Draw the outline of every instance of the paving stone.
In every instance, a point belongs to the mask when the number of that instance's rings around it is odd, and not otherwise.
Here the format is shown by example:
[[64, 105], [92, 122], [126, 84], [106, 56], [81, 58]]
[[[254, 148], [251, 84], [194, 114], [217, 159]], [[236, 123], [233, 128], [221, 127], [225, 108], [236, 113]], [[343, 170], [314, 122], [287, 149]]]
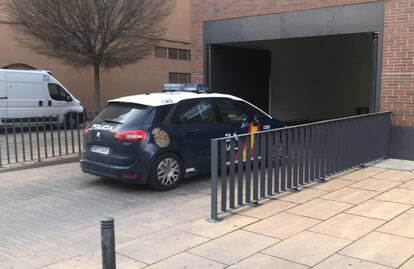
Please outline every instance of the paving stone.
[[379, 219], [384, 220], [389, 220], [409, 209], [412, 206], [402, 204], [385, 201], [375, 200], [370, 200], [365, 202], [346, 211], [348, 213], [367, 217]]
[[168, 230], [137, 239], [125, 246], [117, 248], [117, 252], [121, 254], [142, 262], [149, 264], [151, 264], [183, 251], [207, 241], [207, 238], [192, 234], [177, 230]]
[[412, 181], [409, 181], [399, 186], [399, 188], [409, 189], [414, 190], [414, 180], [410, 180]]
[[304, 231], [263, 251], [263, 253], [270, 255], [310, 266], [313, 266], [341, 249], [353, 241], [342, 239], [307, 231]]
[[393, 219], [378, 229], [378, 231], [405, 237], [409, 237], [414, 238], [414, 215], [403, 214]]
[[306, 188], [296, 193], [287, 193], [287, 194], [280, 197], [279, 199], [285, 201], [296, 203], [304, 203], [311, 200], [323, 195], [327, 193], [326, 191], [323, 191], [310, 188]]
[[408, 181], [412, 179], [414, 179], [414, 173], [408, 172], [409, 171], [393, 170], [388, 170], [388, 171], [378, 174], [373, 177], [377, 178], [384, 179], [395, 181], [404, 181], [402, 182]]
[[401, 269], [410, 269], [414, 268], [414, 257], [412, 258], [405, 263], [400, 267], [398, 268]]
[[318, 183], [314, 185], [311, 186], [311, 188], [324, 191], [333, 191], [355, 183], [354, 181], [346, 180], [339, 178], [333, 178], [323, 183]]
[[353, 206], [352, 205], [344, 203], [333, 201], [321, 199], [316, 199], [311, 201], [293, 208], [288, 210], [286, 212], [304, 216], [318, 219], [325, 220]]
[[226, 267], [226, 265], [186, 252], [184, 252], [177, 255], [173, 256], [169, 258], [145, 268], [152, 269], [189, 269], [193, 268], [202, 269], [208, 268], [209, 269], [218, 269]]
[[236, 264], [229, 267], [227, 268], [232, 269], [241, 269], [264, 268], [287, 269], [305, 269], [310, 267], [307, 267], [307, 266], [288, 261], [284, 260], [271, 256], [259, 253], [258, 253]]
[[202, 236], [211, 238], [215, 238], [241, 228], [245, 226], [258, 221], [258, 219], [240, 215], [233, 215], [225, 218], [219, 222], [215, 223], [210, 222], [205, 219], [203, 219], [193, 222], [187, 223], [177, 227], [177, 229]]
[[268, 247], [280, 241], [279, 240], [269, 237], [241, 230], [239, 230], [213, 240], [202, 245], [189, 250], [189, 252], [210, 259], [229, 265], [236, 263], [247, 257]]
[[334, 191], [328, 194], [321, 197], [320, 198], [341, 202], [355, 204], [359, 204], [379, 194], [378, 192], [377, 192], [366, 190], [352, 188], [344, 187], [344, 188]]
[[340, 251], [341, 254], [376, 263], [393, 267], [397, 267], [401, 265], [414, 254], [414, 239], [410, 239], [392, 235], [376, 232], [372, 232], [372, 233], [357, 241], [344, 249]]
[[369, 262], [354, 258], [341, 255], [335, 254], [320, 263], [314, 267], [311, 268], [316, 269], [389, 269], [389, 267]]
[[356, 181], [360, 181], [364, 179], [368, 178], [383, 172], [387, 171], [387, 169], [380, 168], [376, 167], [369, 167], [360, 169], [340, 175], [340, 178], [348, 180]]
[[255, 223], [244, 228], [246, 230], [265, 235], [275, 237], [281, 239], [285, 239], [308, 228], [313, 226], [319, 223], [320, 221], [314, 219], [292, 214], [282, 212], [278, 214], [268, 218]]
[[401, 182], [392, 181], [383, 179], [372, 178], [368, 178], [368, 179], [363, 180], [349, 186], [349, 187], [362, 189], [380, 192], [384, 192], [389, 190], [401, 184]]
[[407, 204], [414, 205], [414, 190], [398, 188], [395, 188], [382, 194], [374, 198], [378, 200], [389, 201], [394, 202]]
[[414, 170], [414, 161], [405, 160], [389, 158], [375, 164], [372, 166], [389, 169], [405, 170], [410, 171]]
[[[93, 252], [87, 254], [81, 255], [58, 263], [50, 265], [45, 267], [45, 269], [81, 269], [85, 268], [92, 269], [102, 269], [102, 263], [101, 252]], [[128, 269], [137, 269], [142, 268], [146, 266], [146, 264], [142, 263], [130, 258], [117, 254], [116, 257], [116, 262], [117, 268]]]
[[237, 213], [242, 215], [260, 219], [263, 219], [276, 214], [278, 213], [286, 210], [297, 205], [296, 203], [286, 202], [288, 201], [276, 200], [269, 200], [263, 203], [262, 203], [257, 207], [248, 207], [240, 209]]
[[380, 226], [385, 223], [385, 221], [359, 216], [347, 214], [339, 214], [309, 229], [309, 230], [320, 233], [334, 236], [346, 239], [352, 240], [356, 240]]

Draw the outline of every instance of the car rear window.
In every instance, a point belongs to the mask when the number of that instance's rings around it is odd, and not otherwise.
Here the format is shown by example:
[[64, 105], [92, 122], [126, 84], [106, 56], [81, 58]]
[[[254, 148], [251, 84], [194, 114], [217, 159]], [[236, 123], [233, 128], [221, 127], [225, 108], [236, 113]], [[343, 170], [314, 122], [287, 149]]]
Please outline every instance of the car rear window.
[[147, 106], [143, 105], [128, 103], [111, 103], [94, 119], [94, 123], [103, 123], [103, 122], [115, 124], [145, 124], [149, 121], [147, 116], [152, 109], [152, 107]]

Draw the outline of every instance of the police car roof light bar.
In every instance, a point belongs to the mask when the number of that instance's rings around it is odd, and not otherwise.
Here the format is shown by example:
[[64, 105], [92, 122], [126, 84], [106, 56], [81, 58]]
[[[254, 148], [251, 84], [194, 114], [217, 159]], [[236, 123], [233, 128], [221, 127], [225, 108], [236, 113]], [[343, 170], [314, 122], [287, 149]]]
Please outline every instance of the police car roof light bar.
[[187, 83], [183, 84], [178, 84], [171, 83], [167, 84], [164, 84], [164, 87], [163, 92], [172, 92], [176, 91], [185, 92], [189, 92], [202, 93], [209, 92], [208, 88], [209, 87], [205, 84]]

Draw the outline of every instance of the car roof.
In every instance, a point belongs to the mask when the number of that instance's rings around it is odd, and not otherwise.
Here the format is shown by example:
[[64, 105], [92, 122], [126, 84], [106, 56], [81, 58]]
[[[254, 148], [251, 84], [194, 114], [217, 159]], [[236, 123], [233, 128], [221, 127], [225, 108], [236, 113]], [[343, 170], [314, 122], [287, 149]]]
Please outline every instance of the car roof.
[[159, 106], [171, 104], [175, 104], [181, 101], [186, 100], [204, 98], [228, 98], [234, 100], [242, 101], [242, 99], [231, 95], [226, 94], [212, 93], [202, 93], [186, 92], [172, 91], [174, 92], [169, 92], [155, 93], [127, 96], [115, 99], [109, 100], [108, 103], [116, 102], [131, 103], [139, 104], [144, 105], [156, 107]]

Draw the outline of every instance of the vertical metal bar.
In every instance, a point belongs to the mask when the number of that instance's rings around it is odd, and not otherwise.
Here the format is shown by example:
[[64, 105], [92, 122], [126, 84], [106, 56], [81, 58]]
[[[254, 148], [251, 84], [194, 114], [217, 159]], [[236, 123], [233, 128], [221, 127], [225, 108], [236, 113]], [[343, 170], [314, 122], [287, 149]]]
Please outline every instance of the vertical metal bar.
[[326, 159], [326, 175], [328, 176], [332, 175], [332, 134], [333, 122], [331, 122], [326, 125], [327, 131], [327, 136], [326, 140], [327, 140]]
[[298, 154], [299, 162], [298, 160], [299, 169], [298, 173], [299, 181], [299, 185], [302, 186], [304, 185], [304, 164], [305, 142], [305, 127], [299, 127], [298, 130], [299, 138], [298, 136], [299, 142]]
[[67, 130], [68, 132], [67, 128], [67, 124], [66, 115], [64, 117], [64, 133], [65, 149], [65, 154], [67, 155], [69, 154], [68, 145], [68, 139]]
[[243, 145], [245, 145], [246, 137], [247, 136], [240, 136], [238, 140], [238, 146], [237, 144], [238, 150], [238, 167], [237, 165], [238, 171], [237, 194], [237, 202], [238, 206], [242, 206], [243, 204], [243, 174], [244, 158], [243, 154], [244, 150]]
[[32, 121], [30, 117], [28, 120], [28, 127], [29, 139], [30, 155], [30, 160], [33, 161], [34, 159], [33, 153], [33, 149], [32, 132]]
[[25, 144], [24, 134], [25, 135], [23, 124], [23, 120], [21, 117], [19, 121], [20, 125], [21, 138], [22, 150], [23, 161], [26, 162], [26, 159]]
[[246, 136], [246, 167], [245, 178], [246, 176], [245, 183], [246, 187], [245, 194], [246, 203], [251, 203], [251, 157], [252, 143], [251, 145], [252, 134]]
[[101, 220], [101, 237], [102, 259], [102, 269], [116, 269], [116, 265], [115, 244], [114, 219], [113, 218], [105, 218]]
[[81, 142], [81, 135], [80, 130], [81, 126], [80, 121], [80, 114], [78, 113], [75, 114], [77, 115], [76, 118], [77, 134], [78, 150], [78, 154], [81, 155], [82, 150], [81, 145], [82, 147]]
[[54, 140], [54, 131], [53, 120], [52, 116], [49, 117], [50, 125], [50, 130], [51, 144], [52, 156], [55, 157], [55, 153]]
[[259, 184], [258, 180], [259, 174], [258, 167], [259, 169], [259, 145], [258, 136], [257, 134], [253, 134], [254, 139], [253, 146], [253, 192], [253, 202], [256, 203], [257, 203], [258, 199], [259, 188]]
[[62, 152], [61, 139], [60, 121], [60, 115], [57, 115], [57, 128], [58, 144], [58, 148], [59, 156], [62, 156]]
[[229, 179], [229, 205], [230, 209], [234, 209], [235, 207], [235, 141], [235, 137], [230, 137], [230, 144], [229, 159], [230, 163], [229, 170], [230, 168]]
[[315, 174], [316, 160], [317, 156], [316, 151], [317, 134], [316, 132], [317, 128], [315, 124], [312, 124], [310, 129], [311, 133], [310, 153], [310, 174], [309, 181], [311, 182], [315, 180]]
[[288, 129], [287, 136], [287, 180], [287, 189], [290, 190], [293, 188], [293, 183], [292, 172], [293, 166], [292, 168], [293, 162], [293, 129]]
[[266, 138], [265, 133], [259, 133], [258, 135], [260, 146], [259, 151], [260, 151], [259, 155], [260, 157], [259, 163], [260, 162], [259, 166], [260, 168], [260, 198], [264, 198], [266, 195], [266, 163], [267, 158], [266, 149]]
[[279, 193], [280, 191], [280, 175], [281, 155], [281, 150], [280, 146], [281, 138], [281, 132], [277, 130], [271, 133], [274, 135], [275, 158], [274, 161], [274, 193]]
[[46, 123], [46, 119], [47, 118], [43, 117], [43, 130], [44, 144], [45, 158], [48, 158], [48, 145], [47, 141], [46, 126], [47, 128]]
[[221, 211], [225, 212], [226, 210], [227, 212], [227, 156], [226, 141], [224, 140], [220, 140], [220, 144], [221, 162]]
[[10, 153], [9, 140], [8, 127], [9, 129], [7, 120], [4, 121], [5, 127], [5, 133], [6, 149], [7, 161], [9, 165], [11, 162]]
[[309, 125], [305, 126], [305, 135], [304, 133], [305, 139], [304, 159], [304, 181], [305, 183], [309, 183], [310, 181], [310, 173], [311, 153], [311, 127], [312, 126]]
[[274, 133], [272, 132], [268, 132], [267, 134], [266, 132], [267, 152], [267, 195], [270, 196], [273, 194], [273, 163], [276, 156], [273, 138]]
[[18, 163], [18, 151], [17, 147], [16, 130], [16, 119], [13, 119], [12, 126], [13, 135], [14, 149], [15, 158], [15, 162]]
[[70, 118], [71, 116], [70, 124], [71, 138], [72, 154], [76, 153], [75, 152], [74, 135], [74, 129], [75, 125], [73, 123], [73, 118], [74, 120], [73, 114], [69, 114], [71, 115]]
[[217, 213], [218, 196], [217, 194], [218, 190], [217, 186], [218, 176], [218, 158], [219, 160], [218, 151], [218, 141], [214, 138], [211, 142], [211, 211], [210, 220], [214, 222], [217, 221], [217, 217], [218, 211]]
[[2, 157], [3, 159], [2, 150], [2, 144], [0, 141], [0, 168], [4, 167], [3, 166], [3, 162]]
[[41, 159], [40, 144], [39, 134], [39, 130], [38, 119], [36, 116], [35, 121], [35, 127], [36, 133], [37, 149], [38, 160], [40, 163]]
[[292, 188], [297, 189], [299, 185], [299, 178], [298, 174], [299, 164], [299, 149], [300, 127], [296, 128], [292, 129], [292, 139], [293, 137], [292, 145], [293, 143], [292, 152], [292, 166], [293, 170], [292, 175]]
[[321, 165], [320, 178], [321, 180], [326, 178], [327, 175], [326, 170], [326, 155], [327, 143], [326, 136], [327, 138], [326, 131], [326, 124], [322, 124], [321, 127]]
[[281, 168], [280, 166], [281, 171], [280, 182], [281, 182], [280, 186], [281, 192], [287, 191], [286, 190], [286, 168], [287, 148], [287, 130], [282, 130], [281, 133]]

